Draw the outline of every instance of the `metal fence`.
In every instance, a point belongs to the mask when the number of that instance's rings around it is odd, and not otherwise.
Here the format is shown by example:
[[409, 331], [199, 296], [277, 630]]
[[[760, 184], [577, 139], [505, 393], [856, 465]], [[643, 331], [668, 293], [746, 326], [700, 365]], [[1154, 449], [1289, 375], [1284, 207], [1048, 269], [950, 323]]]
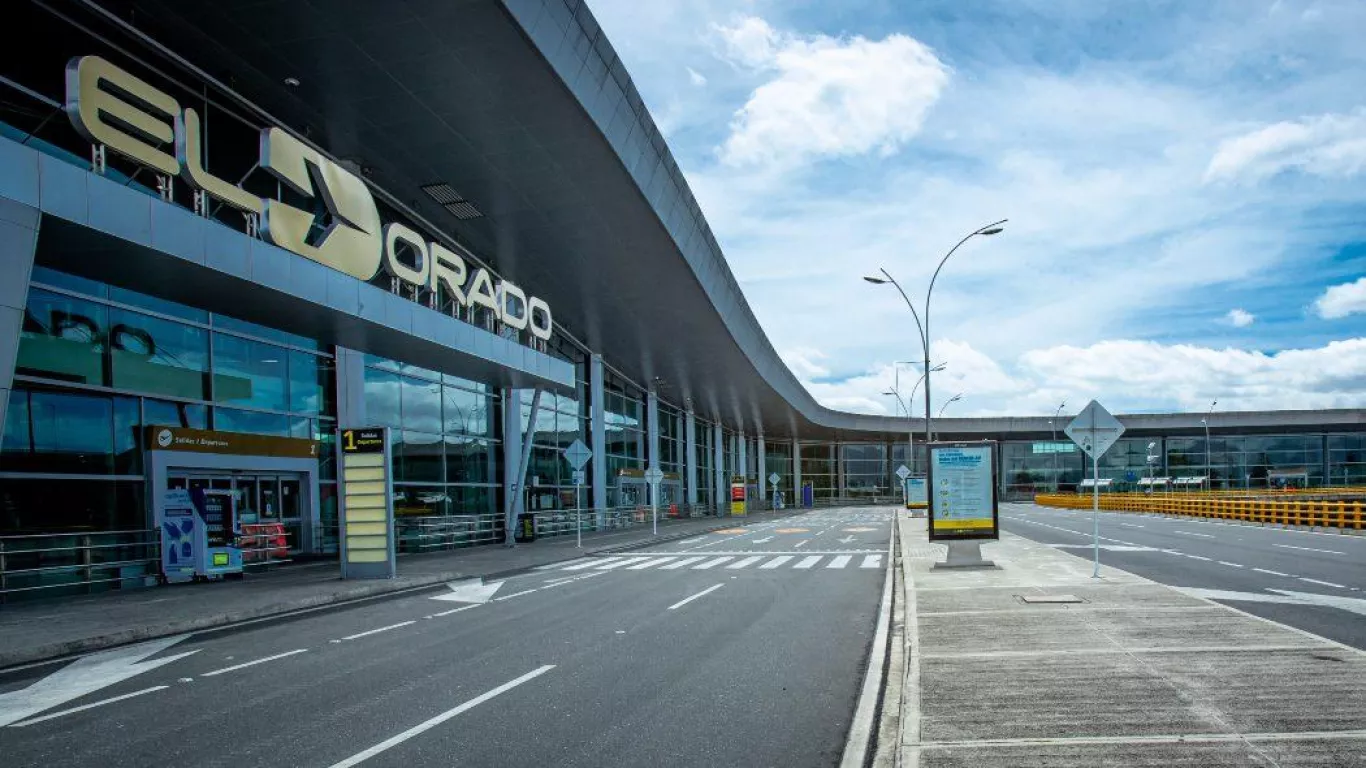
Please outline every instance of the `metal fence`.
[[159, 534], [151, 529], [101, 532], [87, 532], [0, 536], [0, 603], [43, 597], [92, 593], [125, 587], [143, 586], [155, 580], [159, 572]]
[[[1360, 530], [1366, 522], [1366, 504], [1359, 500], [1268, 499], [1223, 498], [1213, 495], [1155, 494], [1102, 494], [1099, 499], [1099, 508], [1111, 511], [1146, 512], [1191, 517], [1286, 525], [1298, 525]], [[1087, 495], [1060, 494], [1039, 494], [1034, 503], [1045, 506], [1079, 509], [1091, 509], [1093, 499]]]

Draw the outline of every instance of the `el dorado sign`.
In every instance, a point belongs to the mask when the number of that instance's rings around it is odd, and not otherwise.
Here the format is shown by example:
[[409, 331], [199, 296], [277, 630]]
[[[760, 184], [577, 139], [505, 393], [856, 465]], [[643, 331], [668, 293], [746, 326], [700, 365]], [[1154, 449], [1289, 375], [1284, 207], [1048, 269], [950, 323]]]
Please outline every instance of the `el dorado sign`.
[[[310, 234], [316, 214], [274, 199], [259, 197], [238, 186], [210, 174], [204, 167], [199, 117], [192, 107], [182, 107], [173, 97], [102, 58], [94, 55], [75, 58], [67, 65], [65, 110], [76, 130], [88, 141], [105, 147], [168, 178], [179, 178], [197, 192], [219, 201], [259, 221], [259, 233], [270, 243], [367, 282], [381, 271], [407, 284], [434, 292], [443, 290], [463, 307], [483, 306], [508, 327], [527, 331], [540, 340], [550, 339], [553, 322], [549, 304], [507, 281], [496, 281], [484, 267], [470, 271], [460, 255], [398, 222], [382, 223], [373, 197], [363, 180], [279, 127], [262, 128], [259, 139], [259, 166], [296, 194], [322, 202], [332, 221], [320, 238]], [[399, 258], [400, 247], [413, 254], [409, 264]]]

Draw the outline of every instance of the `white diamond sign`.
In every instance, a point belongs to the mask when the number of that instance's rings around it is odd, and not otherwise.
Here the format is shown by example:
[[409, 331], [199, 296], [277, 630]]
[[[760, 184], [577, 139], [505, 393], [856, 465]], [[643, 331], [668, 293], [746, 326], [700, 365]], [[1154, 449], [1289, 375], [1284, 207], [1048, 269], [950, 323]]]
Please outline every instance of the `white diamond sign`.
[[906, 465], [902, 464], [897, 469], [895, 473], [903, 481], [912, 474], [911, 470]]
[[775, 472], [770, 474], [768, 478], [770, 484], [776, 486], [779, 482], [781, 477]]
[[651, 484], [658, 484], [663, 478], [664, 474], [658, 467], [651, 467], [644, 472], [644, 477], [647, 482]]
[[1093, 400], [1064, 428], [1064, 433], [1080, 446], [1082, 450], [1094, 459], [1098, 459], [1118, 440], [1125, 430], [1124, 426], [1101, 405]]
[[577, 439], [562, 452], [565, 457], [573, 470], [581, 470], [591, 457], [593, 452], [580, 440]]

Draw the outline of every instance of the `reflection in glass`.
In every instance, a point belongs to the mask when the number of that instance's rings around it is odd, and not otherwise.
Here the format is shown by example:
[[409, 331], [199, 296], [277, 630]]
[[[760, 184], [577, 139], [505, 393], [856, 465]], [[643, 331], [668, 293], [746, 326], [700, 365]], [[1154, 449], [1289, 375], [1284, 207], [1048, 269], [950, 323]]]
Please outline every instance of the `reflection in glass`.
[[113, 445], [115, 466], [114, 470], [116, 474], [125, 474], [134, 475], [142, 473], [142, 452], [140, 442], [140, 416], [138, 399], [126, 397], [114, 397], [113, 402]]
[[260, 338], [272, 340], [292, 346], [308, 349], [320, 349], [320, 343], [316, 340], [265, 326], [252, 323], [221, 314], [213, 314], [212, 319], [212, 324], [215, 329], [222, 329]]
[[144, 415], [147, 425], [177, 426], [198, 429], [208, 429], [208, 407], [201, 404], [162, 401], [148, 398], [143, 401]]
[[189, 307], [185, 305], [151, 296], [115, 286], [109, 286], [109, 299], [114, 302], [138, 307], [161, 314], [177, 317], [199, 323], [208, 323], [208, 315], [206, 311]]
[[444, 431], [448, 433], [481, 436], [490, 435], [491, 429], [490, 397], [450, 386], [443, 386], [442, 393], [444, 412]]
[[[143, 483], [139, 481], [121, 481], [66, 479], [59, 483], [44, 479], [24, 479], [0, 478], [0, 530], [7, 534], [44, 533], [72, 531], [135, 531], [148, 527], [143, 499]], [[118, 550], [110, 549], [104, 553], [113, 555]]]
[[326, 415], [335, 415], [335, 362], [329, 358], [291, 349], [288, 353], [288, 364], [290, 411]]
[[206, 399], [206, 374], [208, 367], [207, 333], [200, 328], [114, 308], [109, 314], [108, 342], [113, 386], [122, 389], [192, 399]]
[[409, 482], [443, 482], [443, 459], [442, 440], [440, 436], [419, 432], [406, 431], [395, 434], [393, 449], [396, 460], [395, 474], [397, 480]]
[[214, 426], [216, 430], [287, 437], [290, 433], [290, 417], [284, 415], [224, 408], [214, 408]]
[[376, 426], [401, 427], [400, 408], [400, 377], [395, 373], [366, 367], [364, 371], [364, 396], [367, 422]]
[[107, 474], [113, 471], [113, 403], [110, 397], [35, 391], [29, 395], [30, 427], [32, 438], [32, 451], [28, 467], [31, 471]]
[[487, 440], [448, 435], [445, 439], [446, 469], [446, 481], [450, 483], [485, 483], [490, 484], [500, 482], [496, 474], [497, 465], [495, 453], [498, 445]]
[[105, 363], [108, 323], [108, 309], [101, 305], [37, 289], [30, 291], [24, 317], [15, 373], [62, 380], [81, 384], [106, 385]]
[[213, 334], [214, 373], [214, 401], [285, 411], [289, 405], [286, 396], [286, 350], [280, 347], [223, 334]]
[[33, 265], [31, 279], [32, 283], [41, 283], [87, 295], [102, 298], [107, 298], [108, 286], [97, 281], [72, 275], [39, 265]]
[[406, 430], [415, 430], [439, 435], [442, 430], [442, 416], [441, 387], [438, 383], [405, 376], [401, 378], [401, 425]]

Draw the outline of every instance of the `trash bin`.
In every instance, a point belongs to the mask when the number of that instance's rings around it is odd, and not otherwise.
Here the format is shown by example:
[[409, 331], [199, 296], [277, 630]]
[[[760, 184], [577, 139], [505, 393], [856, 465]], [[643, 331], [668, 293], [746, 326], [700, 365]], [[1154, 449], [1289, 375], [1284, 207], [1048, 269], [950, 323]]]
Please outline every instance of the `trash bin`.
[[534, 515], [527, 513], [519, 515], [516, 528], [514, 534], [514, 540], [519, 543], [524, 542], [534, 542], [536, 537]]

